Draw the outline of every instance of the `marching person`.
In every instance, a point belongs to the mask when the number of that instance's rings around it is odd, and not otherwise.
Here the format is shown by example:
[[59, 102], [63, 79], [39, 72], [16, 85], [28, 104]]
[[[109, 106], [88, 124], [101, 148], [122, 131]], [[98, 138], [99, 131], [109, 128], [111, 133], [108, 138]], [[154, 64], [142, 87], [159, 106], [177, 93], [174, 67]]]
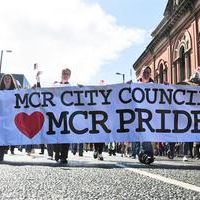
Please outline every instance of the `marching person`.
[[[38, 71], [36, 75], [36, 79], [37, 83], [36, 84], [35, 83], [33, 87], [34, 89], [41, 88], [40, 77], [40, 76], [42, 73], [42, 71]], [[47, 145], [48, 158], [49, 160], [53, 160], [53, 144], [47, 144], [46, 147]], [[41, 152], [38, 154], [42, 155], [44, 154], [45, 148], [45, 144], [40, 144], [40, 146]]]
[[[141, 150], [138, 156], [139, 161], [144, 164], [150, 164], [154, 162], [154, 158], [153, 147], [151, 142], [142, 142], [141, 145]], [[152, 83], [154, 82], [152, 78], [151, 77], [151, 68], [148, 66], [147, 66], [142, 69], [141, 77], [138, 81], [142, 83]]]
[[[61, 143], [63, 144], [54, 144], [53, 147], [55, 154], [55, 160], [58, 161], [60, 160], [60, 164], [66, 164], [68, 163], [67, 159], [68, 157], [68, 153], [70, 144], [66, 143]], [[58, 82], [54, 82], [57, 84], [55, 86], [63, 87], [68, 86], [70, 86], [69, 80], [71, 75], [71, 70], [68, 68], [66, 68], [62, 70], [61, 78], [61, 82], [57, 83]]]
[[111, 155], [116, 156], [116, 146], [115, 142], [109, 142], [108, 145], [108, 151], [110, 157]]
[[[18, 86], [15, 79], [14, 78], [11, 74], [4, 74], [1, 79], [0, 82], [0, 90], [11, 90], [18, 89]], [[3, 161], [4, 159], [4, 154], [8, 149], [10, 147], [6, 146], [0, 146], [0, 161]], [[11, 153], [14, 154], [14, 146], [11, 146]]]
[[93, 156], [95, 160], [97, 158], [102, 161], [104, 160], [102, 154], [104, 146], [104, 143], [94, 143], [94, 153]]

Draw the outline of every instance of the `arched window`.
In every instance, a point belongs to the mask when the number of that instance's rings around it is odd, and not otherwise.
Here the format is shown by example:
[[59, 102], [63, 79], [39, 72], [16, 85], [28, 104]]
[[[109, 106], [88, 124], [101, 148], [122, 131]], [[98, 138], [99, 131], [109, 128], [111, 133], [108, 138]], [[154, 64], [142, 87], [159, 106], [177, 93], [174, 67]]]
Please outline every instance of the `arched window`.
[[180, 77], [180, 81], [184, 81], [186, 79], [185, 72], [185, 50], [183, 46], [180, 48], [180, 53], [179, 51], [180, 55], [180, 75], [179, 73]]
[[177, 82], [177, 62], [174, 62], [173, 67], [173, 83], [176, 84]]
[[157, 72], [155, 75], [154, 81], [155, 83], [159, 83], [159, 76]]
[[163, 64], [160, 64], [159, 70], [160, 78], [160, 83], [163, 83], [164, 81], [163, 67]]
[[[190, 34], [187, 30], [186, 31], [181, 33], [177, 39], [174, 46], [173, 55], [173, 78], [174, 77], [173, 81], [174, 83], [183, 81], [190, 78], [191, 72], [191, 58], [192, 40]], [[178, 73], [176, 74], [174, 74], [174, 73]]]
[[191, 55], [189, 51], [187, 54], [187, 59], [188, 67], [187, 65], [188, 69], [188, 80], [190, 78], [191, 74]]
[[167, 62], [162, 59], [161, 59], [158, 64], [156, 70], [156, 74], [155, 79], [156, 79], [158, 83], [164, 83], [168, 81], [168, 77], [166, 76], [168, 76], [167, 71]]

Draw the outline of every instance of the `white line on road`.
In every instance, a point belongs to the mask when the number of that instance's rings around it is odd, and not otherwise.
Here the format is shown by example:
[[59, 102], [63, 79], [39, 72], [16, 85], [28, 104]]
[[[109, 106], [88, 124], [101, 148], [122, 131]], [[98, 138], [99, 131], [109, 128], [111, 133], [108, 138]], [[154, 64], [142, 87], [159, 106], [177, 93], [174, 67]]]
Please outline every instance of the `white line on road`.
[[153, 174], [148, 172], [133, 168], [129, 168], [126, 166], [122, 164], [118, 164], [120, 163], [116, 164], [116, 166], [123, 168], [125, 168], [126, 169], [144, 176], [147, 176], [154, 179], [159, 180], [166, 183], [175, 185], [179, 187], [186, 188], [184, 189], [192, 190], [196, 192], [200, 192], [200, 187], [187, 183], [173, 179], [164, 177], [164, 176]]

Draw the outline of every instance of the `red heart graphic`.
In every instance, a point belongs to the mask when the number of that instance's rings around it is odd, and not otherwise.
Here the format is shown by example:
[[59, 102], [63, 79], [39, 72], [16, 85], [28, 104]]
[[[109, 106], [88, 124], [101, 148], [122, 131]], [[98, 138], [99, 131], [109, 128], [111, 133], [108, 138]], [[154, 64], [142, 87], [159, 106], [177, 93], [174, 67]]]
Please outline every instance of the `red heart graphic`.
[[35, 112], [30, 115], [29, 115], [25, 113], [20, 113], [15, 116], [15, 123], [18, 129], [26, 136], [31, 139], [32, 138], [40, 131], [43, 125], [44, 121], [44, 117], [42, 113], [40, 112]]

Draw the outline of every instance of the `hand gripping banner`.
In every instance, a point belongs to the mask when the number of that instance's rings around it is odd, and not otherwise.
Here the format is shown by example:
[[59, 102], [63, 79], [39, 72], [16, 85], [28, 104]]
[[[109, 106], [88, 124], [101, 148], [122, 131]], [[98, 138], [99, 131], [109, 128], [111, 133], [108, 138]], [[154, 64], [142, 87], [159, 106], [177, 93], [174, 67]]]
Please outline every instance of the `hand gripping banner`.
[[192, 86], [150, 84], [135, 83], [133, 84], [119, 84], [103, 86], [73, 87], [64, 87], [32, 89], [25, 89], [9, 91], [0, 91], [0, 145], [44, 144], [65, 143], [81, 143], [108, 142], [115, 141], [117, 142], [130, 141], [175, 142], [200, 141], [200, 87]]

